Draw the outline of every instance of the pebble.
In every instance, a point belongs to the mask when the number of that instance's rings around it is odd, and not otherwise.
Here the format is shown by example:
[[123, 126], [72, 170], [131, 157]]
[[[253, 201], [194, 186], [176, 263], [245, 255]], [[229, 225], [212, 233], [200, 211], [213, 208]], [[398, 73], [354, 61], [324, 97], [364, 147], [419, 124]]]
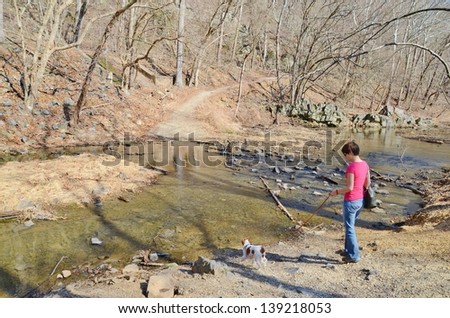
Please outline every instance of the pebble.
[[386, 211], [384, 209], [377, 207], [373, 208], [369, 211], [376, 213], [386, 213]]
[[298, 273], [300, 272], [300, 268], [298, 267], [292, 267], [285, 270], [290, 274], [294, 274], [293, 275]]
[[91, 240], [91, 244], [94, 245], [102, 245], [103, 243], [103, 241], [96, 237], [92, 237]]
[[136, 264], [129, 264], [125, 266], [122, 271], [123, 274], [131, 274], [139, 272], [139, 266]]
[[335, 269], [336, 267], [336, 266], [330, 263], [328, 263], [322, 267], [324, 268], [331, 269]]
[[31, 227], [35, 224], [30, 220], [27, 220], [29, 221], [24, 222], [24, 226], [27, 227]]
[[61, 272], [63, 278], [67, 278], [71, 276], [72, 274], [70, 270], [63, 270], [62, 273]]

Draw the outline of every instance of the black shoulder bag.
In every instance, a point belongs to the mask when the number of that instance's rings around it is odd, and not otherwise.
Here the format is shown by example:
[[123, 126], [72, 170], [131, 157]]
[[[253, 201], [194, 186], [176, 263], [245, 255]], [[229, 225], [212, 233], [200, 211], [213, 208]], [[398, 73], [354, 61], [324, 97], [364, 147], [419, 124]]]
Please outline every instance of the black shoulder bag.
[[374, 189], [370, 186], [366, 189], [366, 187], [364, 190], [363, 207], [367, 209], [369, 209], [373, 208], [377, 206], [376, 202], [375, 193]]

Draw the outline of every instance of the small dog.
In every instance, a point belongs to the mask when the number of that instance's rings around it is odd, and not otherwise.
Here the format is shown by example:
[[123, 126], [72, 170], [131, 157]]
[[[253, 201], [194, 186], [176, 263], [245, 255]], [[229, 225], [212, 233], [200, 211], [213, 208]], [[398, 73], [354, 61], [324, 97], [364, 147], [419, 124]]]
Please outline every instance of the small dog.
[[260, 245], [254, 245], [250, 243], [248, 239], [243, 239], [242, 242], [242, 249], [243, 253], [242, 258], [243, 260], [248, 259], [253, 259], [253, 263], [258, 269], [262, 266], [266, 266], [267, 263], [266, 252], [264, 247]]

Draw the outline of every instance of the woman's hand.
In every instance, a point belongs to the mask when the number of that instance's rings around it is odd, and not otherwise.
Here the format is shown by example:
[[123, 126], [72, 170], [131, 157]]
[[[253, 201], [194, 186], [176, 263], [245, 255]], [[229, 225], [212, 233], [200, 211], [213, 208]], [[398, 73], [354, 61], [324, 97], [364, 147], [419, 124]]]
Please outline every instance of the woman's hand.
[[332, 197], [337, 196], [339, 194], [339, 190], [338, 189], [334, 189], [336, 190], [331, 191], [329, 195]]

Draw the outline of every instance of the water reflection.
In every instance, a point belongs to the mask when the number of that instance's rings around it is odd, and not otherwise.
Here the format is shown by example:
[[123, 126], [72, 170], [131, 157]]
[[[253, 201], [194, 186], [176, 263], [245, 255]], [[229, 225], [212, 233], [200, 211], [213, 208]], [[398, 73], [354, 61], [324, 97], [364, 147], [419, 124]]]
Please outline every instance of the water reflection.
[[393, 130], [367, 130], [363, 131], [353, 131], [352, 133], [354, 140], [361, 140], [361, 145], [364, 157], [373, 168], [379, 169], [385, 173], [391, 173], [396, 175], [405, 174], [412, 176], [419, 168], [438, 168], [447, 165], [450, 152], [450, 146], [445, 144], [437, 144], [422, 142], [415, 140], [403, 138], [395, 133]]

